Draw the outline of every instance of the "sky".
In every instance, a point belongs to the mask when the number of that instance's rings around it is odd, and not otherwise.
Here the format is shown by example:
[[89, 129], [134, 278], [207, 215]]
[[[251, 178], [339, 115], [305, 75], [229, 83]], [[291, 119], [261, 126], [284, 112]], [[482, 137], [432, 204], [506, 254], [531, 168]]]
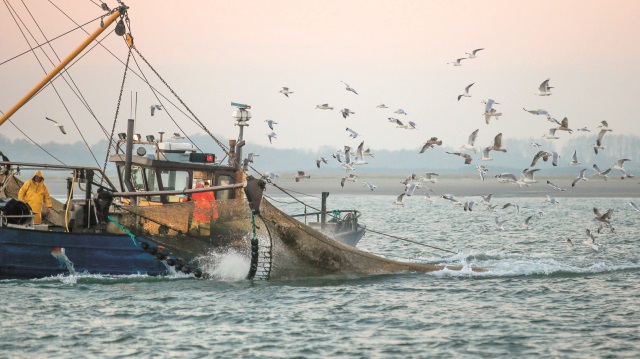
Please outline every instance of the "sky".
[[[559, 120], [567, 116], [571, 128], [588, 127], [592, 132], [560, 133], [557, 148], [574, 136], [593, 136], [601, 120], [606, 120], [616, 133], [640, 135], [635, 109], [639, 74], [640, 40], [636, 34], [640, 16], [640, 1], [394, 1], [388, 0], [292, 1], [181, 1], [179, 6], [172, 2], [148, 0], [128, 0], [129, 17], [136, 47], [213, 134], [225, 138], [237, 137], [230, 101], [252, 105], [250, 125], [244, 132], [247, 142], [268, 146], [266, 118], [276, 121], [273, 148], [316, 150], [322, 147], [356, 146], [362, 140], [373, 149], [418, 149], [433, 135], [452, 147], [463, 145], [472, 131], [479, 128], [478, 147], [490, 145], [495, 135], [502, 132], [504, 145], [508, 148], [509, 139], [540, 139], [554, 124], [522, 110], [543, 108]], [[91, 144], [105, 138], [94, 117], [110, 132], [116, 111], [124, 66], [98, 47], [69, 71], [92, 107], [93, 115], [73, 101], [66, 106], [80, 109], [80, 115], [73, 114], [77, 127], [50, 87], [12, 117], [12, 121], [37, 142], [73, 143], [82, 139]], [[147, 85], [129, 73], [121, 101], [116, 132], [124, 132], [127, 117], [136, 117], [136, 131], [144, 135], [158, 132], [195, 134], [205, 132], [179, 114], [169, 102], [156, 100]], [[76, 22], [83, 23], [102, 14], [97, 1], [63, 0], [23, 0], [49, 39], [75, 26], [50, 3], [64, 10]], [[0, 110], [6, 111], [44, 75], [32, 54], [0, 65]], [[0, 6], [0, 30], [3, 34], [0, 63], [29, 48], [4, 4]], [[52, 43], [61, 58], [65, 56], [85, 37], [75, 31], [69, 38]], [[501, 104], [494, 106], [504, 115], [485, 125], [482, 100], [490, 98]], [[124, 62], [127, 50], [121, 39], [111, 35], [103, 42]], [[418, 130], [400, 129], [388, 121], [388, 116], [417, 123]], [[16, 139], [25, 137], [12, 125], [6, 122], [0, 129], [0, 134]], [[477, 58], [462, 61], [462, 67], [446, 64], [480, 47]], [[541, 82], [549, 78], [553, 95], [545, 97], [535, 95]], [[30, 18], [20, 1], [8, 0], [26, 23]], [[43, 117], [47, 116], [65, 125], [68, 135], [63, 135]], [[149, 106], [161, 101], [165, 109], [150, 117]], [[69, 91], [65, 82], [55, 81], [62, 98], [66, 98]], [[456, 99], [471, 82], [470, 98]], [[344, 119], [338, 111], [346, 107], [356, 113]], [[294, 92], [288, 98], [278, 92], [284, 85]], [[335, 108], [331, 111], [314, 108], [324, 102]], [[356, 139], [348, 137], [347, 126], [360, 134]], [[359, 93], [347, 92], [343, 81]], [[401, 107], [408, 115], [392, 113]], [[94, 22], [86, 28], [91, 32], [98, 24]], [[170, 92], [162, 87], [161, 92], [169, 98]], [[154, 74], [144, 67], [146, 77]], [[375, 108], [384, 103], [389, 109]]]

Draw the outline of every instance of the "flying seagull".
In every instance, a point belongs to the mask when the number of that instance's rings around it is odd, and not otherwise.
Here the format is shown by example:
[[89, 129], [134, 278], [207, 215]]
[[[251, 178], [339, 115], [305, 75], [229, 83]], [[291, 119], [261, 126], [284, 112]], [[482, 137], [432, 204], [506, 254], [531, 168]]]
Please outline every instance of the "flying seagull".
[[407, 115], [407, 113], [402, 109], [397, 109], [397, 110], [393, 112], [397, 114], [402, 114]]
[[477, 137], [479, 130], [480, 129], [477, 129], [471, 133], [468, 139], [468, 142], [460, 147], [461, 150], [471, 150], [475, 153], [477, 153], [477, 149], [478, 148], [474, 147]]
[[404, 191], [403, 193], [401, 193], [393, 203], [396, 205], [399, 205], [404, 206], [404, 203], [402, 201], [405, 195]]
[[324, 157], [320, 156], [319, 155], [316, 159], [316, 164], [319, 169], [320, 167], [320, 165], [323, 161], [326, 165], [328, 163], [326, 159]]
[[568, 118], [566, 117], [564, 117], [560, 125], [557, 129], [557, 130], [561, 130], [569, 132], [571, 134], [573, 130], [568, 127]]
[[550, 89], [554, 88], [549, 86], [549, 78], [541, 83], [539, 87], [539, 92], [535, 94], [541, 96], [549, 96], [552, 94], [550, 91]]
[[357, 95], [359, 94], [351, 87], [349, 85], [343, 81], [340, 81], [346, 85], [346, 90], [352, 92]]
[[378, 108], [386, 108], [384, 109], [388, 108], [385, 104], [381, 104], [375, 107]]
[[65, 132], [63, 125], [60, 124], [56, 121], [47, 117], [45, 117], [46, 119], [54, 123], [55, 126], [58, 127], [63, 134], [66, 134], [66, 130]]
[[332, 110], [335, 108], [333, 107], [332, 107], [325, 103], [326, 104], [316, 105], [316, 109], [327, 110]]
[[602, 214], [599, 211], [596, 207], [595, 208], [594, 206], [593, 211], [596, 216], [594, 219], [595, 220], [599, 221], [606, 224], [610, 226], [610, 219], [613, 212], [613, 209], [609, 209], [606, 213]]
[[471, 84], [465, 87], [465, 90], [463, 94], [457, 96], [458, 102], [461, 98], [462, 97], [471, 97], [471, 94], [470, 96], [469, 91], [470, 87], [474, 85], [474, 83], [471, 83]]
[[464, 162], [465, 164], [469, 164], [472, 162], [472, 158], [469, 154], [461, 152], [448, 152], [448, 151], [445, 153], [449, 154], [456, 155], [464, 158]]
[[183, 139], [186, 138], [179, 133], [174, 133], [172, 137], [172, 139]]
[[629, 205], [636, 211], [640, 212], [640, 208], [633, 202], [629, 202]]
[[347, 108], [344, 108], [340, 111], [343, 117], [344, 118], [346, 119], [350, 114], [354, 114], [356, 113]]
[[483, 48], [477, 48], [479, 49], [474, 49], [471, 53], [465, 52], [468, 56], [469, 60], [470, 59], [478, 57], [475, 55], [480, 51], [485, 49]]
[[276, 133], [272, 131], [271, 133], [267, 134], [268, 137], [271, 145], [272, 142], [272, 138], [277, 138], [277, 137]]
[[585, 169], [581, 170], [578, 176], [578, 177], [575, 178], [572, 183], [572, 187], [575, 187], [576, 184], [581, 181], [585, 181], [589, 179], [585, 176], [586, 167]]
[[448, 62], [447, 64], [452, 64], [454, 66], [461, 66], [461, 62], [462, 60], [466, 60], [468, 58], [460, 58], [456, 59], [456, 60], [452, 62]]
[[566, 189], [564, 189], [556, 185], [548, 180], [547, 179], [547, 184], [553, 188], [559, 191], [566, 191]]
[[294, 178], [296, 182], [298, 182], [303, 179], [306, 178], [310, 178], [310, 175], [306, 175], [304, 171], [297, 171], [297, 174], [292, 177], [293, 178]]
[[523, 107], [523, 110], [532, 114], [537, 115], [548, 115], [548, 113], [547, 111], [543, 109], [531, 110], [525, 110], [527, 109]]
[[283, 94], [287, 97], [288, 97], [290, 96], [288, 95], [293, 93], [293, 91], [290, 91], [288, 87], [282, 87], [282, 88], [279, 92]]
[[278, 123], [272, 120], [268, 119], [263, 121], [266, 122], [268, 126], [272, 131], [273, 129], [273, 125]]
[[341, 181], [341, 187], [344, 187], [345, 182], [347, 181], [356, 182], [358, 177], [357, 176], [353, 174], [350, 174], [342, 178]]
[[593, 166], [595, 172], [594, 176], [601, 177], [606, 181], [608, 180], [608, 174], [611, 170], [611, 168], [607, 168], [605, 171], [601, 171], [597, 165], [595, 163]]
[[541, 137], [548, 139], [558, 139], [560, 138], [556, 136], [555, 133], [557, 129], [558, 128], [550, 128], [548, 133], [543, 134], [543, 136]]
[[442, 145], [442, 140], [438, 140], [438, 138], [436, 137], [431, 137], [422, 147], [419, 153], [423, 153], [430, 148], [432, 148], [436, 146], [437, 144], [438, 146]]
[[357, 132], [352, 129], [351, 129], [347, 127], [346, 130], [347, 131], [350, 133], [349, 137], [354, 138], [354, 139], [358, 137], [360, 135]]
[[154, 116], [155, 111], [158, 110], [162, 110], [162, 109], [161, 105], [155, 104], [150, 106], [150, 110], [151, 116]]
[[582, 163], [578, 161], [577, 154], [577, 150], [574, 150], [574, 153], [573, 153], [571, 162], [568, 164], [573, 165], [577, 165]]

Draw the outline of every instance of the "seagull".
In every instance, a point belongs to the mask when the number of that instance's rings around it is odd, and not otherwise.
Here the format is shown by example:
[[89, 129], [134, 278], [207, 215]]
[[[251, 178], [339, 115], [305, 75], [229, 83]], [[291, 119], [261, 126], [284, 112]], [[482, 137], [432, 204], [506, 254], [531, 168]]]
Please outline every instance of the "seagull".
[[495, 212], [495, 207], [496, 209], [497, 205], [487, 205], [487, 211]]
[[271, 145], [272, 142], [272, 138], [277, 138], [277, 137], [276, 133], [272, 131], [271, 133], [267, 134], [268, 137]]
[[543, 136], [541, 137], [548, 139], [559, 139], [559, 137], [555, 136], [555, 131], [556, 133], [557, 128], [553, 128], [549, 129], [549, 134], [543, 134]]
[[174, 133], [172, 137], [172, 139], [184, 139], [185, 137], [181, 135], [179, 134], [181, 133]]
[[602, 131], [611, 131], [613, 130], [609, 128], [607, 121], [603, 121], [605, 120], [601, 121], [601, 125], [597, 127], [602, 129], [600, 130]]
[[393, 203], [396, 205], [400, 205], [404, 207], [404, 203], [402, 201], [405, 195], [404, 191], [403, 193], [401, 193]]
[[385, 104], [381, 104], [375, 107], [378, 108], [384, 108], [384, 109], [388, 108]]
[[586, 233], [588, 237], [588, 239], [583, 241], [582, 243], [588, 246], [593, 250], [598, 251], [598, 247], [595, 241], [595, 238], [589, 229], [586, 229]]
[[471, 94], [470, 96], [469, 91], [470, 87], [474, 85], [474, 83], [471, 83], [471, 84], [465, 87], [465, 90], [463, 94], [457, 96], [458, 102], [461, 98], [462, 97], [471, 97]]
[[558, 205], [559, 203], [559, 201], [555, 200], [557, 199], [551, 196], [547, 195], [546, 196], [545, 202], [548, 202], [553, 205]]
[[614, 170], [618, 170], [622, 172], [625, 175], [621, 178], [625, 179], [623, 178], [627, 177], [632, 178], [633, 176], [628, 174], [624, 168], [623, 167], [625, 162], [631, 160], [626, 158], [624, 159], [620, 159], [611, 166], [610, 169]]
[[484, 181], [484, 175], [490, 170], [484, 166], [480, 165], [476, 165], [476, 169], [482, 181]]
[[292, 177], [293, 178], [294, 178], [296, 182], [301, 182], [299, 181], [305, 178], [310, 178], [310, 175], [306, 175], [304, 171], [297, 171], [297, 174]]
[[279, 92], [283, 94], [287, 97], [288, 97], [290, 96], [288, 95], [293, 93], [293, 91], [290, 91], [288, 87], [282, 87], [282, 88]]
[[548, 121], [555, 124], [560, 125], [561, 125], [561, 122], [557, 120], [558, 119], [551, 117], [548, 113], [546, 116]]
[[360, 165], [367, 164], [368, 162], [364, 160], [363, 149], [364, 141], [362, 141], [356, 150], [355, 160], [351, 161], [350, 164], [353, 165]]
[[162, 106], [157, 104], [155, 104], [150, 106], [150, 110], [151, 116], [154, 116], [155, 111], [158, 110], [162, 110]]
[[502, 113], [497, 111], [496, 109], [492, 109], [489, 111], [484, 113], [486, 124], [489, 124], [490, 120], [492, 116], [497, 118], [498, 117], [502, 115]]
[[364, 181], [363, 182], [363, 186], [365, 186], [369, 188], [369, 190], [373, 191], [373, 190], [378, 187], [377, 186], [371, 183]]
[[442, 145], [442, 140], [438, 140], [438, 138], [436, 137], [431, 137], [422, 147], [419, 153], [423, 153], [430, 148], [432, 148], [436, 146], [437, 144], [438, 146]]
[[323, 161], [326, 164], [328, 164], [327, 160], [323, 157], [322, 156], [318, 156], [316, 159], [316, 164], [319, 169], [320, 167], [320, 165]]
[[408, 196], [412, 196], [416, 188], [420, 188], [421, 187], [420, 184], [419, 184], [414, 181], [411, 181], [405, 185], [405, 195]]
[[558, 164], [558, 158], [560, 157], [558, 153], [554, 151], [552, 151], [552, 164], [553, 166], [557, 166]]
[[268, 126], [272, 131], [273, 129], [273, 125], [278, 123], [272, 120], [268, 119], [263, 121], [266, 122]]
[[335, 108], [333, 107], [332, 107], [325, 103], [326, 104], [316, 105], [316, 109], [327, 110], [332, 110]]
[[575, 149], [573, 154], [571, 162], [568, 164], [573, 165], [577, 165], [582, 163], [578, 161], [577, 155], [577, 151]]
[[468, 200], [467, 202], [466, 200], [463, 206], [464, 211], [472, 211], [472, 209], [475, 203], [476, 202], [472, 200]]
[[547, 184], [553, 188], [559, 191], [566, 191], [566, 189], [562, 189], [562, 188], [556, 185], [548, 180], [547, 179]]
[[470, 59], [478, 57], [476, 55], [478, 51], [484, 50], [484, 48], [474, 49], [471, 53], [464, 52], [468, 55], [469, 60]]
[[550, 89], [554, 88], [549, 86], [549, 80], [551, 79], [546, 79], [548, 80], [543, 81], [539, 87], [539, 92], [535, 94], [541, 96], [549, 96], [552, 94], [550, 91]]
[[356, 182], [358, 177], [357, 176], [353, 174], [350, 174], [342, 178], [341, 181], [341, 187], [344, 187], [345, 182], [347, 181]]
[[408, 121], [408, 126], [406, 128], [411, 130], [412, 129], [417, 129], [418, 127], [416, 123], [412, 121]]
[[532, 215], [528, 217], [527, 217], [524, 222], [523, 225], [524, 228], [529, 229], [530, 222], [533, 217], [533, 215]]
[[359, 94], [354, 90], [356, 89], [351, 88], [348, 84], [343, 81], [340, 81], [346, 85], [346, 90], [352, 92], [357, 95]]
[[640, 208], [633, 202], [629, 202], [629, 205], [636, 211], [640, 212]]
[[507, 204], [503, 205], [502, 209], [505, 209], [512, 206], [515, 208], [518, 213], [520, 212], [520, 208], [519, 205], [510, 203], [505, 203]]
[[466, 60], [468, 58], [460, 58], [456, 59], [456, 60], [452, 62], [448, 62], [447, 64], [452, 64], [454, 66], [461, 66], [461, 62], [462, 60]]
[[535, 172], [539, 171], [541, 169], [530, 169], [526, 168], [528, 169], [524, 169], [522, 173], [524, 177], [523, 182], [528, 183], [536, 183], [538, 182], [534, 177]]
[[488, 147], [489, 151], [499, 151], [505, 153], [507, 152], [507, 150], [502, 148], [502, 133], [499, 133], [499, 134], [495, 136], [493, 145]]
[[445, 153], [449, 154], [456, 155], [464, 158], [465, 161], [464, 162], [465, 164], [469, 164], [472, 162], [472, 158], [469, 154], [461, 152], [448, 152], [448, 151]]
[[479, 129], [477, 129], [471, 133], [468, 139], [468, 142], [460, 147], [461, 150], [470, 150], [474, 152], [475, 153], [477, 153], [477, 149], [474, 145], [478, 135]]
[[279, 174], [278, 173], [270, 172], [265, 172], [262, 176], [261, 178], [264, 179], [272, 179], [279, 178]]
[[419, 180], [424, 183], [437, 183], [439, 174], [430, 172], [426, 172], [424, 177], [421, 176]]
[[485, 203], [483, 204], [489, 205], [492, 197], [492, 194], [490, 194], [486, 196], [481, 196], [482, 200], [482, 202], [480, 203]]
[[252, 153], [248, 153], [246, 160], [246, 162], [251, 163], [253, 163], [254, 157], [258, 157], [260, 155], [258, 154]]
[[532, 110], [525, 110], [527, 109], [523, 107], [523, 110], [532, 114], [537, 115], [549, 115], [549, 114], [546, 110], [542, 109]]
[[369, 156], [373, 158], [374, 156], [375, 158], [375, 156], [368, 147], [367, 149], [363, 151], [363, 156]]
[[462, 203], [458, 200], [451, 194], [445, 194], [440, 197], [446, 200], [448, 200], [453, 204], [458, 205], [462, 205]]
[[354, 114], [356, 113], [347, 108], [344, 108], [340, 111], [343, 117], [344, 118], [346, 119], [350, 114]]
[[350, 133], [349, 137], [354, 138], [354, 139], [358, 137], [360, 135], [357, 132], [347, 127], [346, 130], [346, 131]]
[[541, 158], [546, 162], [552, 154], [552, 152], [546, 151], [539, 151], [534, 157], [530, 165], [530, 167], [531, 167], [535, 166], [540, 158]]
[[584, 181], [588, 180], [588, 178], [584, 176], [586, 169], [586, 168], [582, 170], [581, 170], [578, 177], [575, 178], [572, 183], [572, 187], [576, 187], [574, 186], [580, 181]]
[[483, 156], [479, 159], [482, 161], [489, 161], [493, 160], [493, 159], [489, 157], [490, 151], [491, 151], [490, 147], [486, 147], [483, 151]]
[[596, 164], [594, 164], [593, 167], [595, 171], [594, 177], [603, 177], [606, 182], [608, 180], [608, 176], [607, 175], [611, 170], [611, 168], [606, 169], [608, 170], [603, 171], [602, 172]]
[[497, 178], [500, 183], [516, 183], [517, 181], [517, 179], [515, 175], [511, 173], [500, 173], [502, 174], [497, 174], [496, 173], [495, 178]]
[[[612, 131], [609, 129], [601, 129], [598, 134], [596, 141], [596, 144], [593, 145], [594, 151], [596, 155], [598, 154], [598, 150], [601, 149], [605, 149], [604, 145], [603, 147], [602, 144], [602, 140], [605, 134], [609, 131]], [[606, 120], [601, 122], [605, 122], [606, 124]]]
[[503, 224], [509, 220], [505, 220], [499, 221], [498, 217], [495, 217], [494, 222], [495, 220], [495, 225], [499, 230], [503, 231], [504, 229]]
[[537, 148], [541, 147], [541, 144], [535, 143], [537, 142], [534, 142], [530, 143], [530, 146], [533, 147], [539, 147]]
[[610, 219], [613, 212], [613, 209], [609, 209], [606, 213], [602, 214], [599, 211], [596, 207], [595, 207], [594, 206], [593, 211], [596, 216], [594, 219], [595, 220], [599, 221], [606, 224], [610, 226]]
[[47, 117], [45, 117], [46, 119], [54, 123], [55, 126], [58, 127], [63, 134], [67, 134], [65, 130], [64, 129], [63, 125], [59, 124], [58, 122]]
[[410, 174], [405, 180], [401, 182], [400, 183], [406, 186], [407, 184], [416, 179], [416, 174]]
[[581, 127], [583, 128], [578, 128], [577, 131], [586, 132], [592, 132], [586, 127]]
[[561, 122], [561, 125], [556, 129], [559, 130], [568, 131], [571, 135], [572, 131], [572, 129], [568, 128], [568, 118], [566, 117], [565, 116]]
[[407, 115], [407, 113], [402, 109], [397, 109], [397, 110], [393, 112], [397, 114], [402, 114]]

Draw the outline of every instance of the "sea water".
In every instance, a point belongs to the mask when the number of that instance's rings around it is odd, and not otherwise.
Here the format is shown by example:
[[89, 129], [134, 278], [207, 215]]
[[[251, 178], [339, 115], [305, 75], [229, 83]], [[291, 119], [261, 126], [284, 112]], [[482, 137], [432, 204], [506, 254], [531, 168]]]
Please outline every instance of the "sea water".
[[[198, 279], [177, 273], [168, 277], [71, 275], [30, 280], [1, 280], [0, 357], [250, 357], [319, 357], [453, 357], [460, 358], [491, 357], [637, 357], [640, 353], [640, 249], [640, 214], [627, 205], [633, 198], [560, 198], [560, 205], [551, 205], [538, 198], [492, 198], [497, 207], [494, 213], [477, 204], [470, 212], [445, 200], [427, 201], [422, 194], [404, 198], [405, 206], [393, 205], [396, 195], [331, 195], [329, 203], [332, 209], [358, 209], [363, 213], [359, 221], [370, 229], [357, 247], [396, 260], [487, 268], [486, 272], [444, 270], [427, 274], [410, 273], [341, 279], [318, 278], [283, 281], [245, 281], [248, 259], [232, 253], [209, 259], [212, 264], [207, 270], [211, 279]], [[607, 228], [596, 234], [597, 251], [581, 242], [587, 239], [585, 229], [597, 230], [593, 207], [604, 213], [611, 207], [614, 232]], [[274, 196], [272, 202], [289, 213], [303, 212], [305, 208], [287, 196]], [[318, 198], [302, 197], [305, 202], [319, 208]], [[506, 221], [501, 231], [495, 225], [495, 217]], [[529, 230], [521, 225], [528, 216], [532, 216]], [[502, 210], [504, 203], [515, 204]]]

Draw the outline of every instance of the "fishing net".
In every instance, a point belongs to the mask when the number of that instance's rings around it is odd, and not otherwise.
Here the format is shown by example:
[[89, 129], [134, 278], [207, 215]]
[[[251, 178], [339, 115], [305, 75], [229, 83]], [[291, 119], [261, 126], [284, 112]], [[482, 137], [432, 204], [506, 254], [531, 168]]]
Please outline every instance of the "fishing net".
[[[233, 250], [237, 253], [249, 255], [253, 236], [253, 228], [251, 211], [246, 199], [212, 200], [209, 206], [200, 206], [194, 201], [159, 205], [141, 206], [123, 206], [119, 215], [114, 215], [118, 222], [125, 228], [136, 235], [148, 239], [157, 244], [171, 248], [175, 254], [188, 258], [192, 258], [214, 252], [220, 252]], [[266, 235], [265, 228], [256, 228], [256, 234]]]

